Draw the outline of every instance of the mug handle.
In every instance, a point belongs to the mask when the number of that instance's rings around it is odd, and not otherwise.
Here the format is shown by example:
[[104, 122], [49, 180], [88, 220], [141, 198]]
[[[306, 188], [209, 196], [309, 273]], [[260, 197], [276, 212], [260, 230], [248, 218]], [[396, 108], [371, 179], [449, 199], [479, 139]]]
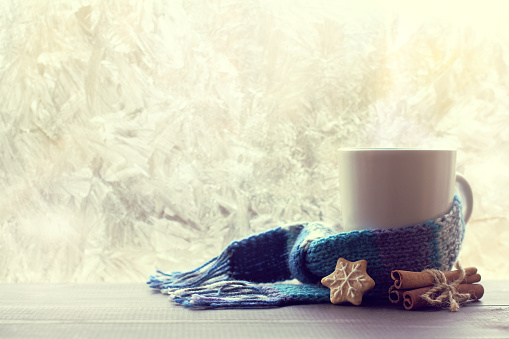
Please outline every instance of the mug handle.
[[464, 214], [464, 219], [465, 225], [469, 220], [473, 210], [473, 193], [470, 185], [464, 176], [456, 172], [456, 184], [459, 188], [460, 195], [463, 199], [465, 211]]

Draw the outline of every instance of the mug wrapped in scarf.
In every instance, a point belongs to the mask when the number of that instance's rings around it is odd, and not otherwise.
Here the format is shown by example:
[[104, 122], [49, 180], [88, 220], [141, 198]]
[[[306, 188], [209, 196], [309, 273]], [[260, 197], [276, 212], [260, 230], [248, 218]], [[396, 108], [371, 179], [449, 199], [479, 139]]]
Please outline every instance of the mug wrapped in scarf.
[[[365, 294], [366, 298], [389, 302], [388, 289], [393, 283], [390, 271], [397, 270], [419, 271], [427, 269], [450, 270], [457, 258], [464, 235], [465, 227], [460, 199], [455, 195], [451, 209], [442, 216], [426, 222], [399, 228], [353, 231], [337, 234], [331, 229], [320, 223], [306, 223], [283, 226], [232, 243], [218, 256], [199, 267], [188, 272], [158, 273], [150, 277], [149, 286], [170, 296], [176, 303], [191, 307], [257, 307], [330, 302], [330, 290], [319, 282], [334, 271], [339, 257], [350, 261], [367, 260], [367, 274], [375, 281], [375, 287]], [[298, 283], [286, 281], [296, 279]]]

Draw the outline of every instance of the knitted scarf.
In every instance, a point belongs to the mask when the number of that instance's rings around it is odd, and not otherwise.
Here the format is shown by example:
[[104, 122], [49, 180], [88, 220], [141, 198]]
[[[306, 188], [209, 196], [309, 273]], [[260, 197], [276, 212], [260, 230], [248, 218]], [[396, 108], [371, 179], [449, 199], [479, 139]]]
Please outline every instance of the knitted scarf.
[[219, 255], [192, 271], [165, 273], [158, 271], [147, 283], [151, 287], [169, 295], [174, 302], [184, 306], [213, 308], [226, 307], [256, 307], [329, 302], [330, 290], [321, 284], [320, 280], [334, 271], [338, 258], [342, 257], [350, 261], [367, 260], [367, 272], [376, 283], [375, 287], [364, 295], [366, 299], [388, 301], [388, 289], [393, 283], [390, 271], [397, 270], [419, 271], [427, 269], [450, 270], [457, 258], [464, 235], [465, 226], [459, 198], [455, 196], [451, 209], [443, 216], [426, 222], [401, 228], [354, 231], [336, 234], [329, 228], [320, 223], [302, 223], [283, 226], [232, 243]]

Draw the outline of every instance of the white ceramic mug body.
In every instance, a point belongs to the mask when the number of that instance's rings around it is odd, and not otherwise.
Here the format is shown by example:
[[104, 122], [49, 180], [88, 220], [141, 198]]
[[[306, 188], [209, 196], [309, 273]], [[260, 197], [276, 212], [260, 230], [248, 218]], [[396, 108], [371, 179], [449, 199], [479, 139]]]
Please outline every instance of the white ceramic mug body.
[[[390, 149], [366, 149], [344, 148], [339, 150], [339, 181], [344, 231], [380, 228], [396, 228], [415, 224], [438, 217], [444, 214], [450, 209], [454, 197], [456, 180], [456, 150]], [[464, 191], [471, 191], [467, 182], [462, 176], [464, 183], [457, 181]], [[472, 207], [472, 200], [470, 202], [468, 217]]]

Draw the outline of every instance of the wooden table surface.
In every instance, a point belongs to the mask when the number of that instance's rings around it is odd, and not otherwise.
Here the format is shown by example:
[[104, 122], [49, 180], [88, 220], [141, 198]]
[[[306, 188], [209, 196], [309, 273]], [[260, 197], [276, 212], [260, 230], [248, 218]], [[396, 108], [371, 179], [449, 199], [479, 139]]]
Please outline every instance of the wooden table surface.
[[212, 338], [437, 338], [509, 338], [509, 281], [488, 281], [483, 283], [485, 294], [482, 300], [463, 307], [457, 312], [432, 308], [416, 311], [407, 311], [398, 306], [391, 305], [379, 306], [340, 306], [329, 304], [294, 306], [264, 309], [191, 310], [171, 304], [166, 296], [152, 292], [144, 283], [136, 284], [0, 284], [0, 338]]

